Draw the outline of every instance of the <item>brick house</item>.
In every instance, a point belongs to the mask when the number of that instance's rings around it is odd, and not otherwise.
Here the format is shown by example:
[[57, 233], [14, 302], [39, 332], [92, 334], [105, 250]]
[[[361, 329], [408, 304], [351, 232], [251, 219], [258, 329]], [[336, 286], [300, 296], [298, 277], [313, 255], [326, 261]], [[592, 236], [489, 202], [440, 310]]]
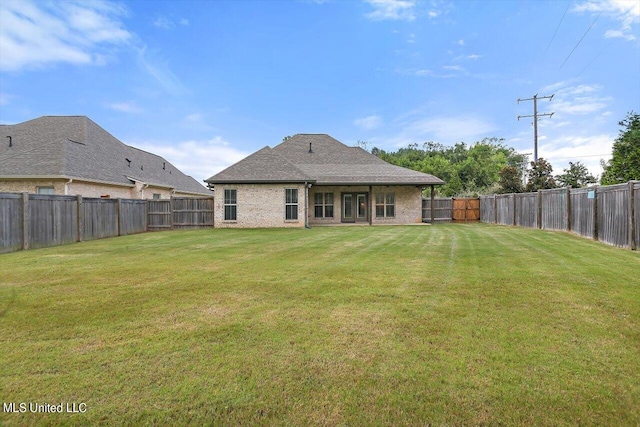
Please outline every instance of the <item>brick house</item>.
[[216, 227], [299, 227], [348, 223], [379, 224], [406, 224], [422, 222], [422, 190], [426, 187], [432, 187], [445, 183], [440, 179], [431, 175], [392, 165], [358, 147], [349, 147], [326, 134], [297, 134], [271, 149], [267, 146], [206, 180], [210, 187], [215, 187], [214, 220]]
[[183, 173], [162, 157], [124, 144], [85, 116], [45, 116], [13, 125], [0, 125], [0, 192], [26, 192], [30, 193], [138, 199], [167, 198], [173, 196], [212, 197], [213, 193], [193, 178]]

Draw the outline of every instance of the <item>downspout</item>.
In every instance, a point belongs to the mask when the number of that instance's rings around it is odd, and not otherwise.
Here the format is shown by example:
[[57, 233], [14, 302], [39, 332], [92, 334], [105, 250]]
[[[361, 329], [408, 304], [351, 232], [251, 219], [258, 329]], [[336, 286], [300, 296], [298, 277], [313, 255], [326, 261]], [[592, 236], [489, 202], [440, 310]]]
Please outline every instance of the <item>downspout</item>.
[[73, 179], [69, 179], [69, 180], [66, 184], [65, 182], [64, 193], [66, 195], [68, 195], [68, 185], [72, 183], [73, 181]]
[[307, 182], [304, 183], [305, 189], [305, 206], [304, 210], [305, 220], [305, 228], [309, 229], [311, 228], [308, 221], [308, 199], [309, 201], [308, 192], [309, 190], [312, 185]]
[[141, 199], [145, 199], [144, 194], [144, 190], [150, 185], [146, 183], [143, 183], [143, 185], [141, 189], [140, 190], [141, 195]]

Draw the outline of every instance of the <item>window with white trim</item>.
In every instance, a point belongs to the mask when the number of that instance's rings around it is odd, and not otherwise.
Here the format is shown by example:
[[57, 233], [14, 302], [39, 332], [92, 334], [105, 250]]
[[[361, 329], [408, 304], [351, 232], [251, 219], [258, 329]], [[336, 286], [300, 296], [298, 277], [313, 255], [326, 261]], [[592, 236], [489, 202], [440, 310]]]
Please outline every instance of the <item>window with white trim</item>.
[[298, 189], [285, 189], [285, 220], [292, 221], [298, 220]]
[[376, 193], [376, 218], [391, 218], [395, 217], [395, 193]]
[[237, 221], [237, 189], [224, 189], [224, 221]]
[[333, 193], [315, 193], [314, 198], [314, 218], [334, 218], [334, 197]]

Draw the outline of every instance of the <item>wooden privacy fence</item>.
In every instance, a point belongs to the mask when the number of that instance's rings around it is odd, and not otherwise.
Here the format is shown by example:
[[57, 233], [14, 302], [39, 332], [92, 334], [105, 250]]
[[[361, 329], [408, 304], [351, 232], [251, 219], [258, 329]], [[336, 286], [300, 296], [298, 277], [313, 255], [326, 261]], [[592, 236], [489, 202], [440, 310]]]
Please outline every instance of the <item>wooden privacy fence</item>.
[[487, 223], [553, 230], [567, 231], [612, 245], [635, 250], [640, 242], [640, 181], [632, 181], [624, 184], [573, 189], [569, 187], [565, 188], [539, 191], [535, 193], [527, 193], [480, 196], [480, 220]]
[[183, 229], [209, 227], [213, 227], [214, 223], [213, 216], [213, 198], [183, 198], [173, 198], [169, 200], [148, 200], [148, 219], [149, 217], [148, 229], [151, 231], [167, 229]]
[[[480, 218], [480, 200], [477, 198], [434, 198], [434, 215], [434, 221], [478, 221]], [[423, 222], [432, 222], [431, 215], [431, 199], [427, 198], [423, 198], [422, 203], [422, 214]]]
[[75, 242], [167, 229], [213, 227], [213, 198], [175, 198], [164, 200], [114, 199], [86, 198], [80, 196], [69, 196], [5, 193], [0, 193], [0, 253], [10, 252], [22, 249], [32, 249], [65, 244]]

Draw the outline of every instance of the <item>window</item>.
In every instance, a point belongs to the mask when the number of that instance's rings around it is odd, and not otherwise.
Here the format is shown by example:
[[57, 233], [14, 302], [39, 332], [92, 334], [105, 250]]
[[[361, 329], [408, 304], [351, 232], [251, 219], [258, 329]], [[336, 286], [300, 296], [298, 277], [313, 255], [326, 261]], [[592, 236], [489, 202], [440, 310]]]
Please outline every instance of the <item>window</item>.
[[53, 195], [55, 194], [55, 190], [53, 186], [37, 186], [36, 191], [37, 189], [37, 194], [49, 195]]
[[298, 189], [285, 189], [285, 220], [292, 220], [290, 221], [298, 220]]
[[224, 221], [237, 221], [237, 190], [233, 189], [224, 189]]
[[376, 193], [376, 218], [390, 218], [395, 217], [395, 197], [394, 193]]
[[153, 198], [154, 200], [158, 200], [161, 199], [161, 194], [157, 193], [153, 193]]
[[334, 204], [333, 193], [315, 193], [314, 198], [314, 218], [333, 218], [334, 214]]

